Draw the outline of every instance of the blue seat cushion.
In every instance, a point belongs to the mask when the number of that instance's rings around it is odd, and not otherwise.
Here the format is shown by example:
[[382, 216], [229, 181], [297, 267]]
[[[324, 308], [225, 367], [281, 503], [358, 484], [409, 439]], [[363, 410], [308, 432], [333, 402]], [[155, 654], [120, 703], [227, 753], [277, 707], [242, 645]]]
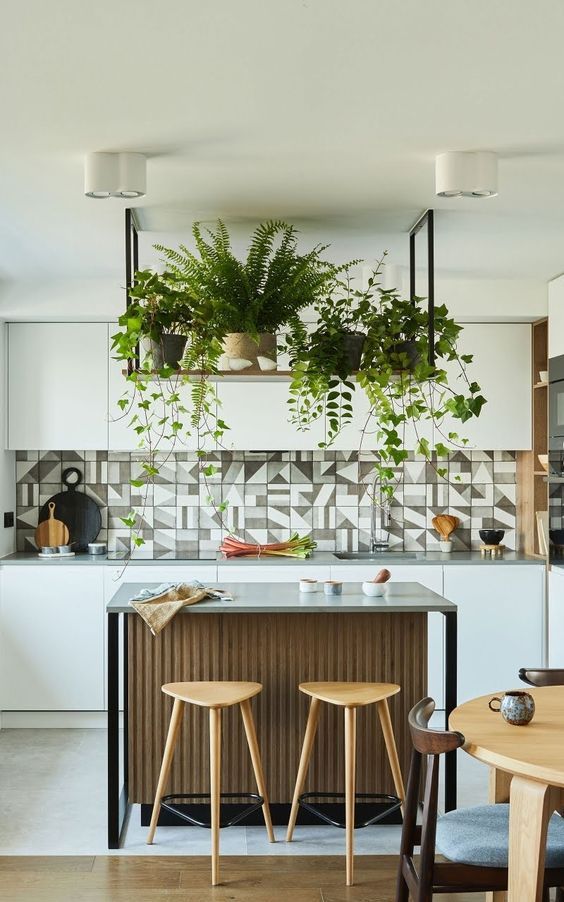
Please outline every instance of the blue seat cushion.
[[[508, 867], [509, 804], [497, 804], [454, 810], [439, 818], [437, 823], [436, 844], [437, 850], [450, 861], [485, 867]], [[550, 868], [564, 867], [564, 818], [554, 813], [549, 823], [546, 852], [545, 867]]]

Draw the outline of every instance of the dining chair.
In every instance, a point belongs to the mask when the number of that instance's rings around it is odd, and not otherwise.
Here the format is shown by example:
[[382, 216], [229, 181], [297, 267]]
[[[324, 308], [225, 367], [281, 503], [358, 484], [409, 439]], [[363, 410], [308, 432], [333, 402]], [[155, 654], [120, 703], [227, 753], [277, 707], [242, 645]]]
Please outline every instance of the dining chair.
[[[413, 747], [405, 803], [396, 896], [396, 902], [408, 902], [410, 895], [417, 902], [431, 902], [434, 894], [455, 893], [472, 893], [507, 890], [507, 881], [509, 805], [500, 804], [453, 810], [438, 818], [438, 789], [440, 756], [464, 746], [465, 738], [460, 732], [431, 730], [429, 721], [435, 709], [435, 700], [426, 697], [411, 709], [408, 719]], [[560, 887], [564, 882], [564, 821], [554, 814], [549, 826], [546, 858], [544, 902], [549, 902], [549, 887]], [[422, 820], [421, 827], [417, 823], [420, 793], [425, 764]], [[421, 847], [417, 865], [414, 858], [414, 847]], [[437, 852], [447, 860], [436, 861]]]

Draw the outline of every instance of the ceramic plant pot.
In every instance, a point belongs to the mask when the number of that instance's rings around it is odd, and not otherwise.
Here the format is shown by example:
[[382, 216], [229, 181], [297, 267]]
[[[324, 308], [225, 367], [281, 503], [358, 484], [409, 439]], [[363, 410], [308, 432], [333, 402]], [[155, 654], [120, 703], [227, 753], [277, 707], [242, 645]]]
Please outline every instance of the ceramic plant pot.
[[187, 339], [183, 336], [175, 334], [163, 334], [159, 342], [150, 341], [150, 348], [153, 359], [153, 365], [155, 369], [159, 369], [166, 365], [178, 370], [185, 348]]
[[[224, 356], [228, 359], [244, 360], [251, 361], [251, 366], [258, 366], [258, 357], [267, 358], [275, 363], [277, 357], [277, 340], [275, 334], [267, 333], [262, 333], [258, 336], [259, 340], [258, 345], [254, 338], [247, 333], [229, 333], [225, 338], [223, 344]], [[262, 369], [266, 369], [263, 365]]]
[[408, 371], [413, 371], [420, 361], [420, 356], [416, 342], [411, 340], [405, 340], [394, 345], [390, 348], [390, 352], [394, 355], [401, 355], [402, 361], [406, 358], [407, 360], [407, 364], [404, 368]]
[[341, 338], [343, 347], [345, 363], [349, 372], [353, 372], [359, 370], [361, 363], [362, 354], [366, 338], [365, 334], [358, 332], [341, 332]]

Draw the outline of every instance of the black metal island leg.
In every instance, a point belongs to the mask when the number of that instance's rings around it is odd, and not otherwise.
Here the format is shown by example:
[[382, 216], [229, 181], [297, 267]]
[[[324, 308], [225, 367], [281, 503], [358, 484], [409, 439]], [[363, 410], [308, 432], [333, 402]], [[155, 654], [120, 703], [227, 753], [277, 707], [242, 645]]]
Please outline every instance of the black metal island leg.
[[[128, 768], [127, 755], [128, 741], [127, 732], [128, 728], [127, 691], [127, 637], [128, 615], [123, 614], [123, 654], [122, 658], [123, 698], [123, 731], [120, 731], [119, 691], [120, 687], [120, 640], [119, 633], [120, 613], [108, 613], [107, 674], [108, 709], [107, 731], [108, 799], [107, 815], [108, 823], [108, 849], [119, 849], [124, 825], [129, 805], [127, 781]], [[120, 758], [123, 762], [123, 782], [120, 777]]]
[[[445, 714], [446, 726], [448, 729], [448, 721], [451, 713], [457, 705], [457, 610], [445, 612]], [[457, 751], [446, 753], [445, 760], [445, 812], [457, 808]]]

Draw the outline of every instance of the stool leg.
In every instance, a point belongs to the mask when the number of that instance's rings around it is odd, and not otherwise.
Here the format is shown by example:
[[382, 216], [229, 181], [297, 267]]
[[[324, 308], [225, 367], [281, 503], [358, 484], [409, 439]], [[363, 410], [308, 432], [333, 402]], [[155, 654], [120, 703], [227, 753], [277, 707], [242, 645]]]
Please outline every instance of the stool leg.
[[152, 844], [154, 839], [155, 832], [161, 807], [160, 802], [165, 790], [172, 762], [174, 751], [181, 725], [184, 711], [184, 702], [177, 698], [175, 698], [165, 746], [155, 797], [149, 831], [147, 838], [147, 844]]
[[250, 701], [248, 699], [240, 703], [240, 707], [241, 711], [248, 745], [259, 794], [263, 797], [263, 804], [262, 808], [269, 842], [275, 842], [270, 812], [269, 803], [264, 775], [251, 706]]
[[405, 790], [392, 726], [387, 699], [382, 699], [377, 703], [379, 716], [393, 779], [396, 794], [403, 804], [405, 798]]
[[212, 868], [212, 886], [219, 885], [219, 835], [220, 813], [220, 784], [221, 762], [221, 708], [210, 708], [209, 714], [210, 726], [210, 785], [211, 807], [211, 846]]
[[355, 823], [355, 794], [356, 772], [356, 708], [346, 706], [345, 711], [345, 813], [346, 835], [346, 886], [353, 886], [354, 827]]
[[310, 708], [302, 749], [294, 792], [291, 810], [286, 837], [286, 841], [290, 842], [292, 839], [299, 808], [298, 800], [304, 786], [318, 724], [320, 709], [320, 700], [316, 698], [312, 698]]

